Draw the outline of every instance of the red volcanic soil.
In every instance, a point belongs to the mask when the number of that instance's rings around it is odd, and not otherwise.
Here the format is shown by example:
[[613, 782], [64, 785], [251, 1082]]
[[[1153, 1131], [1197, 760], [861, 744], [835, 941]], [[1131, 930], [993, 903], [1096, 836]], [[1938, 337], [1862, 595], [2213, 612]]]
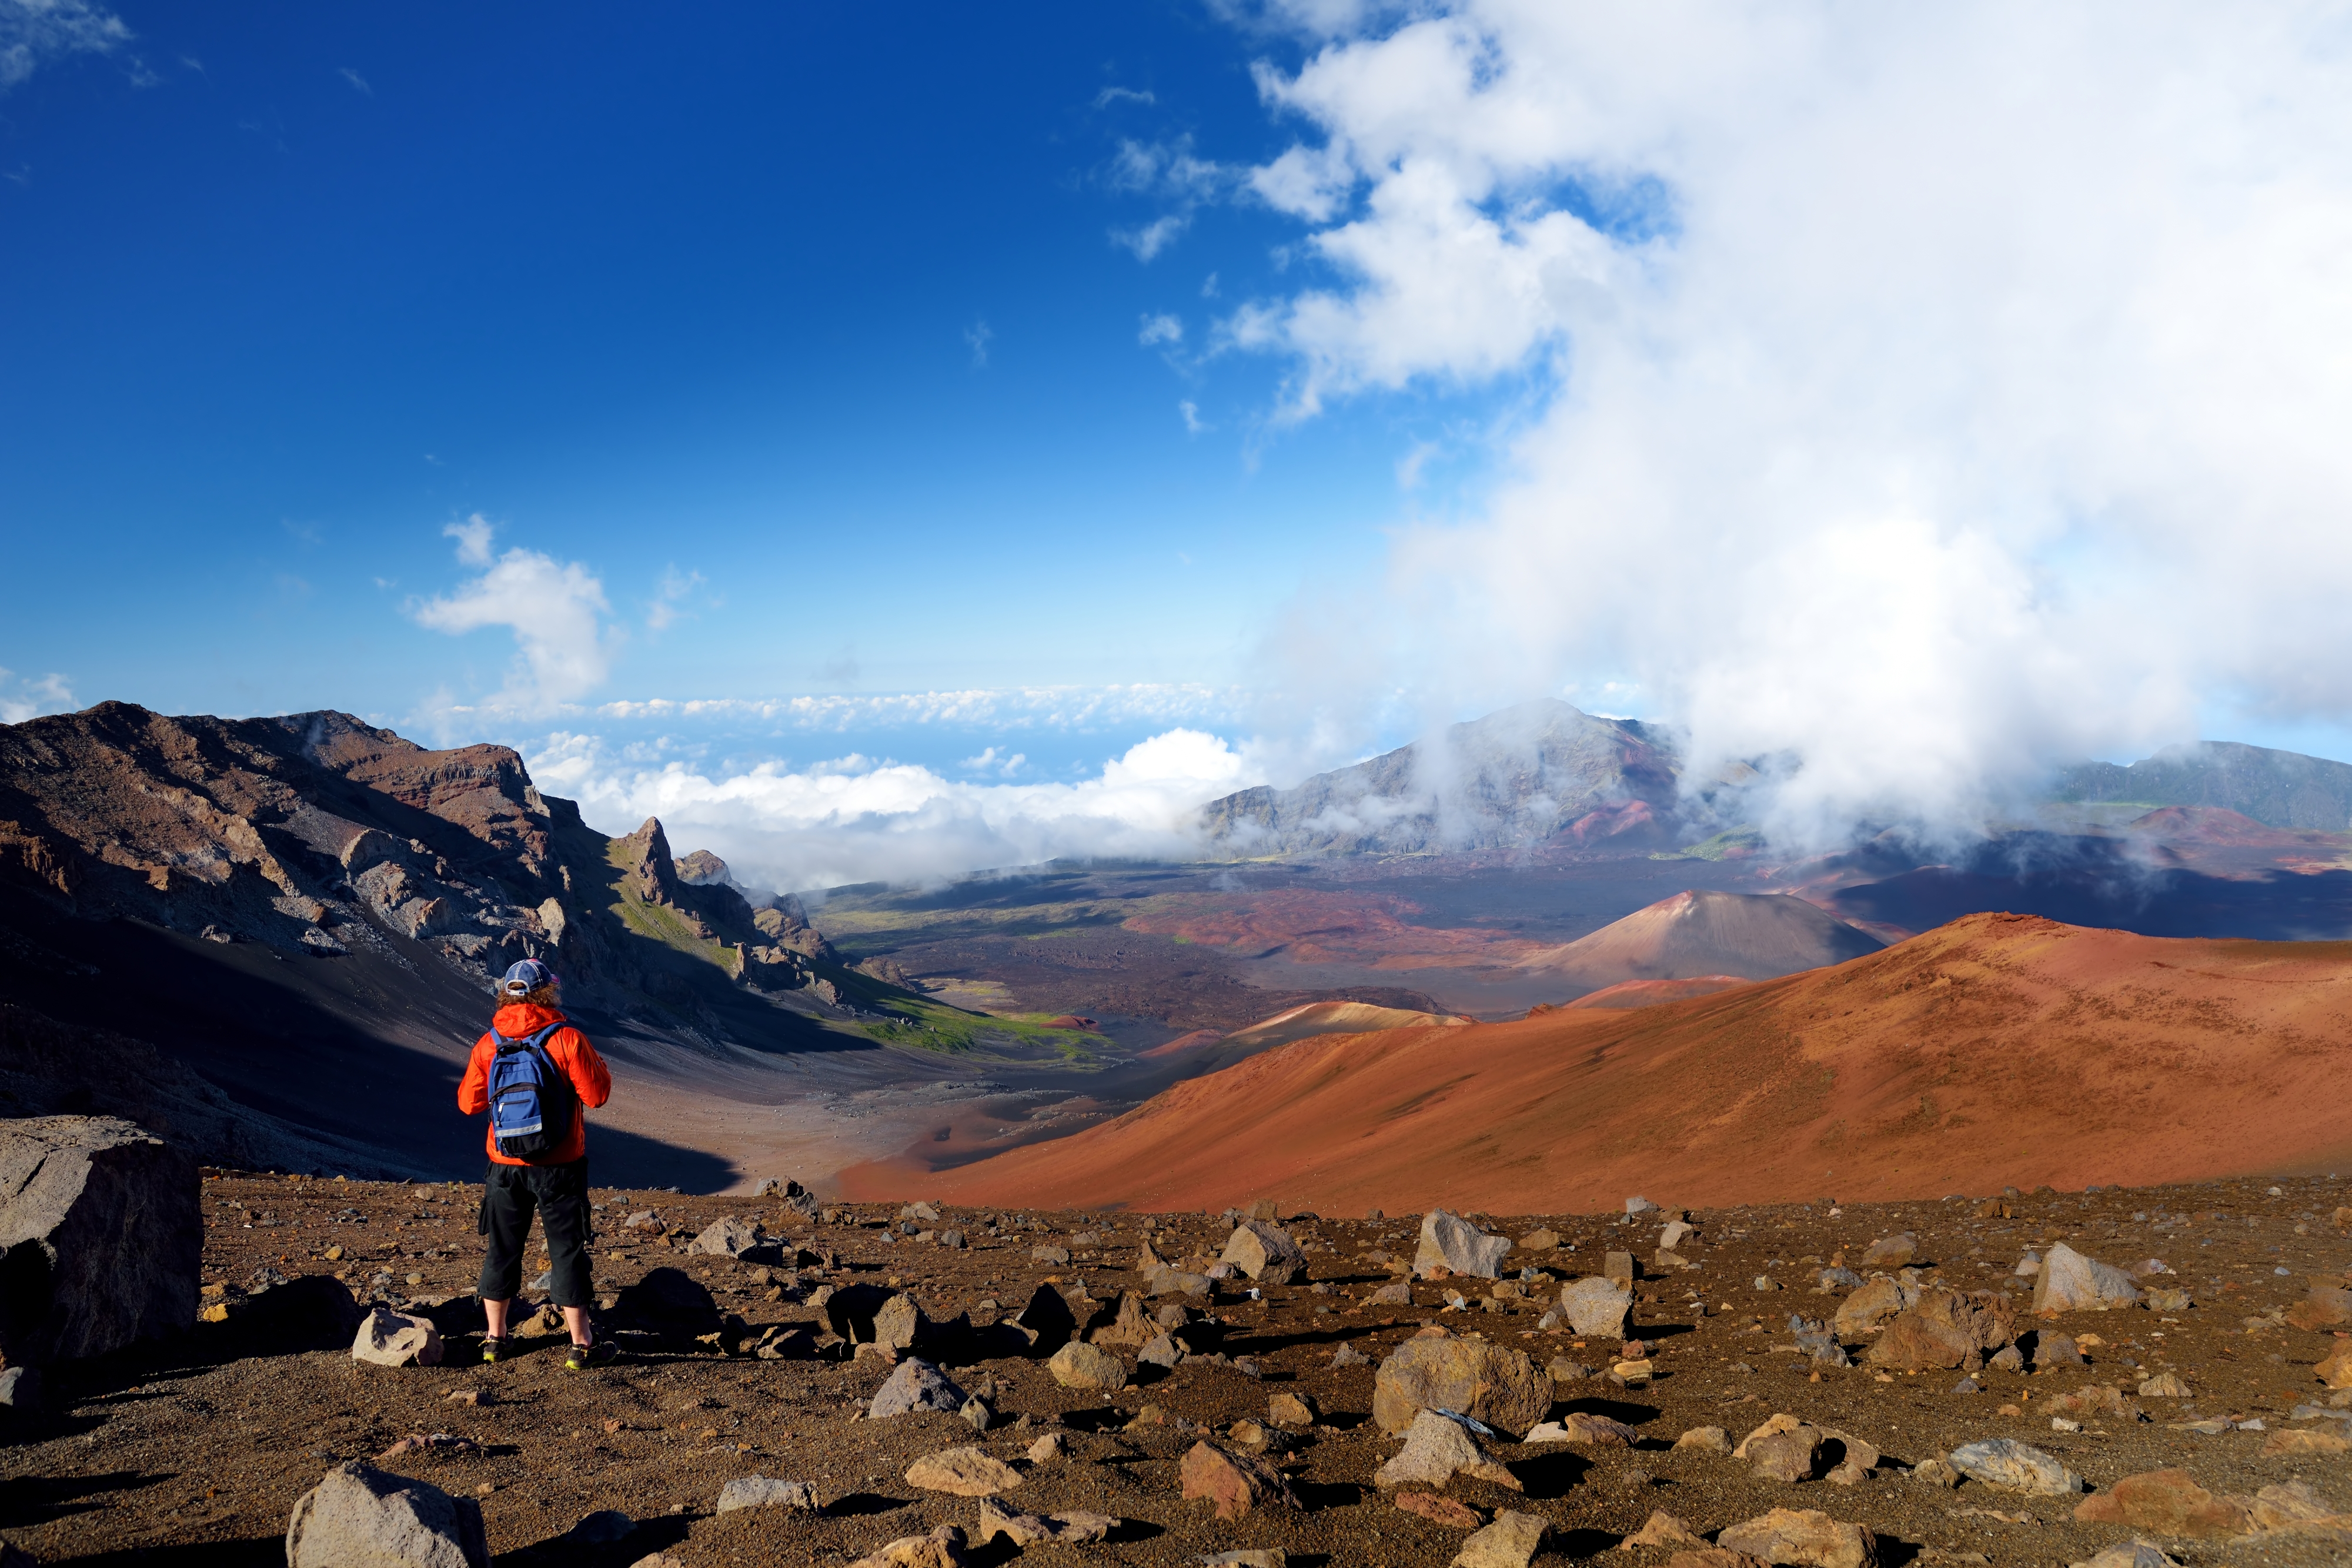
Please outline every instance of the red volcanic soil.
[[1179, 1054], [1187, 1051], [1218, 1043], [1225, 1037], [1215, 1030], [1196, 1030], [1138, 1053], [1143, 1059], [1161, 1059]]
[[1313, 1037], [1172, 1087], [1126, 1115], [1061, 1140], [929, 1175], [891, 1166], [845, 1174], [871, 1196], [919, 1196], [967, 1204], [1213, 1209], [1261, 1197], [1332, 1215], [1444, 1206], [1504, 1213], [1594, 1211], [1638, 1191], [1664, 1203], [1706, 1206], [1818, 1198], [1886, 1199], [2034, 1186], [2136, 1185], [2352, 1163], [2352, 944], [2158, 939], [2017, 915], [1979, 914], [1844, 965], [1635, 1011], [1555, 1010], [1518, 1022]]
[[1625, 1009], [1688, 999], [1752, 984], [1751, 980], [1738, 977], [1717, 975], [1681, 979], [1631, 980], [1610, 986], [1561, 1005], [1567, 1009]]

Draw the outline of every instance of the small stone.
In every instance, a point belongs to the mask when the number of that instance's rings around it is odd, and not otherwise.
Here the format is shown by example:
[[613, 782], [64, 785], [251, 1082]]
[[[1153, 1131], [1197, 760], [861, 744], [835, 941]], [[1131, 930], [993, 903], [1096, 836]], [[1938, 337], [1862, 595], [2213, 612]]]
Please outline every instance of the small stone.
[[350, 1352], [354, 1361], [387, 1366], [432, 1366], [441, 1364], [444, 1344], [438, 1330], [428, 1318], [396, 1312], [378, 1306], [362, 1322]]
[[1032, 1464], [1044, 1464], [1061, 1458], [1065, 1452], [1064, 1437], [1057, 1432], [1049, 1432], [1036, 1438], [1026, 1451], [1025, 1457]]
[[1400, 1511], [1411, 1513], [1444, 1527], [1474, 1531], [1487, 1521], [1485, 1513], [1462, 1502], [1429, 1491], [1407, 1490], [1395, 1494], [1395, 1505]]
[[2083, 1366], [2086, 1364], [2074, 1336], [2047, 1331], [2036, 1333], [2033, 1352], [2033, 1362], [2036, 1371], [2059, 1366]]
[[1956, 1488], [1960, 1479], [1959, 1472], [1941, 1457], [1931, 1457], [1912, 1467], [1907, 1473], [1911, 1479], [1948, 1489]]
[[1314, 1425], [1318, 1414], [1311, 1396], [1285, 1392], [1276, 1394], [1269, 1399], [1268, 1418], [1279, 1425], [1292, 1427], [1307, 1427]]
[[1639, 1433], [1630, 1426], [1589, 1412], [1572, 1412], [1559, 1420], [1541, 1423], [1529, 1430], [1522, 1440], [1528, 1444], [1560, 1442], [1580, 1446], [1632, 1448], [1639, 1441]]
[[1660, 1212], [1660, 1206], [1643, 1197], [1636, 1196], [1625, 1199], [1624, 1209], [1627, 1216], [1633, 1217]]
[[935, 1529], [928, 1535], [899, 1537], [851, 1564], [848, 1568], [964, 1568], [968, 1561], [964, 1553], [965, 1536], [960, 1528], [950, 1523]]
[[789, 1511], [814, 1513], [822, 1511], [813, 1490], [807, 1483], [783, 1480], [755, 1475], [735, 1479], [724, 1483], [718, 1496], [715, 1511], [723, 1513], [741, 1509], [776, 1507]]
[[1522, 1249], [1532, 1251], [1547, 1251], [1555, 1249], [1559, 1246], [1560, 1239], [1557, 1233], [1548, 1228], [1540, 1228], [1518, 1239], [1517, 1247]]
[[2314, 1369], [2315, 1375], [2330, 1389], [2352, 1389], [2352, 1338], [2340, 1342], [2335, 1351], [2316, 1364]]
[[1234, 1266], [1262, 1285], [1286, 1285], [1305, 1277], [1308, 1266], [1305, 1254], [1286, 1231], [1265, 1220], [1253, 1218], [1239, 1222], [1229, 1239], [1220, 1260]]
[[1066, 1266], [1071, 1260], [1070, 1253], [1066, 1249], [1051, 1245], [1040, 1245], [1032, 1248], [1031, 1260], [1056, 1267]]
[[1494, 1521], [1468, 1538], [1453, 1562], [1454, 1568], [1527, 1568], [1540, 1547], [1548, 1529], [1548, 1521], [1538, 1515], [1506, 1510], [1498, 1512]]
[[1115, 1391], [1126, 1386], [1129, 1379], [1127, 1366], [1118, 1357], [1094, 1346], [1074, 1339], [1054, 1354], [1047, 1364], [1055, 1381], [1063, 1386], [1083, 1391]]
[[1468, 1474], [1516, 1491], [1522, 1490], [1520, 1481], [1496, 1458], [1461, 1418], [1433, 1410], [1420, 1410], [1408, 1432], [1403, 1450], [1379, 1468], [1374, 1479], [1377, 1486], [1391, 1487], [1417, 1481], [1443, 1489], [1455, 1473]]
[[2260, 1452], [2265, 1456], [2302, 1454], [2338, 1454], [2352, 1450], [2352, 1441], [2334, 1433], [2315, 1429], [2283, 1428], [2270, 1434]]
[[1335, 1368], [1347, 1366], [1369, 1364], [1370, 1359], [1355, 1349], [1352, 1343], [1343, 1342], [1333, 1353], [1330, 1364]]
[[1217, 1519], [1230, 1521], [1259, 1509], [1276, 1507], [1297, 1509], [1301, 1505], [1286, 1480], [1265, 1460], [1246, 1455], [1236, 1455], [1203, 1439], [1188, 1450], [1181, 1465], [1181, 1494], [1185, 1500], [1199, 1499], [1213, 1503]]
[[1161, 1333], [1139, 1348], [1137, 1354], [1138, 1363], [1171, 1369], [1181, 1364], [1187, 1354], [1171, 1334]]
[[1820, 1429], [1801, 1423], [1790, 1429], [1751, 1437], [1741, 1446], [1753, 1472], [1762, 1478], [1792, 1485], [1813, 1478], [1822, 1440]]
[[1619, 1282], [1629, 1289], [1637, 1276], [1633, 1257], [1630, 1251], [1608, 1250], [1603, 1255], [1602, 1277]]
[[1956, 1448], [1948, 1458], [1951, 1466], [1968, 1478], [1995, 1490], [2034, 1495], [2062, 1495], [2084, 1490], [2082, 1479], [2048, 1454], [2010, 1438], [1992, 1438]]
[[907, 1483], [924, 1490], [973, 1497], [992, 1495], [1021, 1484], [1020, 1472], [975, 1447], [967, 1446], [945, 1450], [919, 1458], [906, 1471]]
[[2135, 1541], [2110, 1545], [2090, 1558], [2073, 1564], [2070, 1568], [2182, 1568], [2182, 1564], [2154, 1543], [2144, 1541]]
[[1686, 1430], [1678, 1437], [1674, 1445], [1675, 1451], [1689, 1451], [1716, 1455], [1727, 1455], [1732, 1448], [1727, 1429], [1717, 1427], [1701, 1427]]

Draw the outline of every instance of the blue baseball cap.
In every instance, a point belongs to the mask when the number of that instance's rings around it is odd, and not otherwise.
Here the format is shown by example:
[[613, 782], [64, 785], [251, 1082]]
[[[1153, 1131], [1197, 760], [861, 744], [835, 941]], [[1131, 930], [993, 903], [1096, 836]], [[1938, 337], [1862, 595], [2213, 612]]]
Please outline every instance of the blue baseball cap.
[[540, 988], [558, 984], [557, 977], [540, 960], [526, 958], [509, 967], [497, 988], [499, 994], [510, 997], [522, 997]]

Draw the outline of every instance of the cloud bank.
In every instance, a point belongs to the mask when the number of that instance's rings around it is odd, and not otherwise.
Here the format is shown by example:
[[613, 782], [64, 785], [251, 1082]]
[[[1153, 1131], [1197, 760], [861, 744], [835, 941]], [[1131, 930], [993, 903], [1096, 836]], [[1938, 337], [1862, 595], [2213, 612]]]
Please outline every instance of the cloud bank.
[[553, 736], [526, 755], [533, 779], [545, 789], [580, 801], [585, 818], [605, 831], [631, 831], [647, 816], [658, 816], [677, 850], [709, 848], [729, 862], [737, 881], [750, 889], [795, 891], [866, 881], [924, 881], [1064, 857], [1169, 857], [1191, 852], [1195, 810], [1202, 801], [1262, 780], [1247, 757], [1203, 731], [1177, 727], [1143, 741], [1105, 766], [1099, 777], [1075, 784], [989, 784], [951, 780], [926, 768], [879, 763], [856, 756], [798, 772], [770, 765], [716, 778], [677, 762], [658, 767], [635, 763], [593, 735]]
[[1303, 134], [1249, 178], [1254, 197], [1299, 219], [1323, 281], [1243, 306], [1220, 325], [1226, 344], [1281, 358], [1286, 419], [1377, 391], [1533, 377], [1545, 399], [1509, 454], [1508, 476], [1473, 518], [1409, 530], [1396, 544], [1381, 613], [1307, 607], [1272, 638], [1268, 684], [1300, 694], [1296, 722], [1350, 734], [1377, 695], [1414, 685], [1435, 717], [1549, 691], [1686, 722], [1700, 771], [1727, 758], [1798, 757], [1767, 808], [1781, 835], [1832, 839], [1859, 821], [1977, 821], [2054, 761], [2189, 737], [2210, 712], [2341, 722], [2352, 714], [2352, 353], [2351, 30], [2340, 7], [1950, 5], [1613, 6], [1489, 0], [1399, 14], [1318, 1], [1276, 11], [1320, 39], [1297, 72], [1259, 68], [1263, 101]]
[[[455, 635], [501, 626], [512, 632], [517, 654], [503, 688], [467, 711], [525, 715], [549, 714], [602, 686], [610, 672], [616, 633], [604, 627], [603, 618], [609, 609], [601, 580], [580, 563], [561, 564], [542, 552], [517, 548], [493, 556], [494, 526], [478, 513], [443, 530], [456, 541], [459, 562], [485, 570], [453, 593], [411, 606], [415, 620], [430, 629]], [[460, 711], [446, 695], [436, 705], [444, 712]]]

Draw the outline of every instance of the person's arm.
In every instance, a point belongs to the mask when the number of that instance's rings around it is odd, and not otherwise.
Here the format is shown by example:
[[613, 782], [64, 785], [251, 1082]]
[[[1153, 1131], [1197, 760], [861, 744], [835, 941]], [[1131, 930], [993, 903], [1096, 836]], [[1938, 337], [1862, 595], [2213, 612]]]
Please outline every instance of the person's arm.
[[592, 1109], [602, 1106], [609, 1100], [612, 1081], [609, 1068], [583, 1031], [568, 1027], [550, 1045], [560, 1049], [559, 1058], [583, 1107]]
[[487, 1060], [482, 1042], [478, 1040], [469, 1057], [468, 1063], [457, 1090], [457, 1105], [462, 1114], [470, 1115], [481, 1113], [488, 1110]]

